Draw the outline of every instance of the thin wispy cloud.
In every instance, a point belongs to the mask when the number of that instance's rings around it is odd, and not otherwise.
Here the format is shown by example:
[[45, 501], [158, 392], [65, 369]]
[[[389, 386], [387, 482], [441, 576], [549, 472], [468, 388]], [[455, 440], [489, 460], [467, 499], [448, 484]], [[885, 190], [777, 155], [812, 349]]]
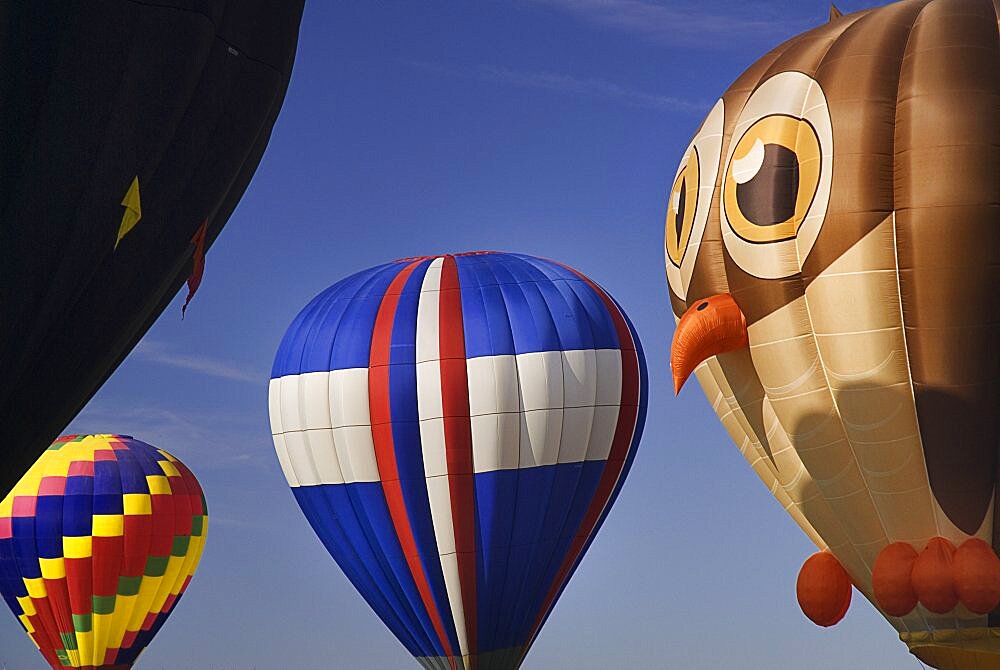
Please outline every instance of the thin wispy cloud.
[[707, 104], [670, 96], [652, 94], [622, 86], [605, 80], [589, 78], [578, 78], [563, 74], [548, 72], [523, 72], [500, 67], [486, 66], [480, 69], [484, 77], [512, 85], [620, 101], [632, 105], [668, 111], [693, 112], [702, 112], [709, 108]]
[[581, 20], [591, 24], [637, 35], [665, 44], [695, 47], [710, 50], [745, 44], [747, 40], [772, 40], [791, 35], [807, 27], [806, 23], [796, 17], [774, 15], [773, 10], [760, 5], [744, 2], [727, 9], [706, 12], [694, 3], [658, 3], [647, 0], [528, 0], [529, 4], [548, 7], [572, 15]]
[[666, 111], [696, 114], [704, 113], [710, 108], [710, 103], [654, 94], [631, 88], [606, 80], [594, 78], [581, 78], [566, 74], [546, 71], [522, 71], [499, 66], [484, 65], [477, 68], [459, 69], [440, 64], [420, 61], [407, 61], [411, 66], [440, 75], [465, 77], [507, 85], [540, 90], [574, 96], [605, 100], [628, 105]]
[[258, 384], [262, 383], [261, 373], [238, 367], [227, 362], [204, 356], [180, 353], [171, 350], [165, 345], [156, 341], [143, 340], [133, 351], [132, 355], [144, 361], [195, 372], [205, 375], [230, 380]]
[[[99, 399], [92, 402], [77, 416], [66, 430], [67, 434], [101, 432], [112, 432], [128, 434], [180, 456], [187, 465], [198, 472], [214, 470], [231, 471], [236, 468], [270, 469], [273, 464], [274, 456], [266, 426], [255, 430], [254, 422], [239, 414], [226, 413], [215, 410], [177, 411], [153, 404], [130, 404], [119, 400]], [[262, 415], [266, 415], [266, 408], [262, 408]]]

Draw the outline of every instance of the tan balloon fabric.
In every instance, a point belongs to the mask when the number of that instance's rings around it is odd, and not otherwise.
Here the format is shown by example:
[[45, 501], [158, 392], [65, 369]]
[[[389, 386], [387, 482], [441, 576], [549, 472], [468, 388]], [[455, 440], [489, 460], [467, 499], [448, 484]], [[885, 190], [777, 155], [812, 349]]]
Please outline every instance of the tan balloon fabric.
[[[668, 280], [674, 315], [715, 294], [730, 293], [746, 318], [749, 348], [709, 358], [695, 373], [726, 429], [769, 490], [819, 547], [829, 547], [870, 601], [874, 558], [891, 542], [907, 542], [920, 552], [934, 536], [957, 544], [974, 535], [998, 548], [1000, 515], [994, 513], [1000, 441], [1000, 161], [1000, 0], [906, 0], [839, 18], [792, 39], [760, 58], [721, 96], [724, 112], [721, 158], [715, 179], [701, 237], [690, 235], [696, 259], [681, 288]], [[932, 614], [920, 605], [904, 618], [888, 617], [920, 659], [942, 668], [993, 667], [1000, 657], [1000, 611], [978, 617], [960, 605], [947, 614]]]

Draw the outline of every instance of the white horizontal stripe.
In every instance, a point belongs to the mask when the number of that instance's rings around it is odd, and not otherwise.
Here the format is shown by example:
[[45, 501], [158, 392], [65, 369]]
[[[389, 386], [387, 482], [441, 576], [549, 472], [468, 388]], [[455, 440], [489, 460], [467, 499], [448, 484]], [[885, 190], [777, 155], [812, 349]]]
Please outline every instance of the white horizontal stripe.
[[368, 389], [368, 370], [363, 368], [323, 372], [312, 372], [272, 379], [269, 385], [269, 411], [276, 452], [289, 486], [301, 486], [379, 481], [370, 424]]
[[610, 453], [617, 425], [620, 406], [614, 405], [603, 405], [595, 408], [594, 421], [589, 437], [586, 460], [590, 461], [597, 460], [606, 460]]
[[333, 427], [354, 426], [371, 426], [369, 399], [368, 368], [354, 368], [329, 372], [329, 395], [330, 405], [329, 410]]
[[272, 436], [280, 467], [290, 487], [297, 487], [299, 483], [287, 454], [287, 450], [285, 446], [284, 435], [279, 433]]
[[303, 427], [308, 429], [325, 428], [332, 428], [330, 413], [331, 401], [329, 379], [332, 373], [326, 372], [314, 372], [297, 376], [298, 386], [298, 395], [301, 412]]
[[[313, 461], [308, 442], [305, 436], [307, 431], [291, 431], [282, 434], [288, 461], [293, 471], [297, 485], [305, 486], [316, 485], [322, 483]], [[335, 479], [335, 483], [342, 482]]]
[[[467, 360], [474, 468], [476, 473], [608, 458], [618, 418], [622, 380], [621, 352], [615, 348], [478, 357]], [[290, 375], [270, 381], [268, 407], [275, 447], [282, 470], [291, 486], [379, 480], [371, 434], [367, 368]], [[447, 474], [446, 448], [442, 421], [440, 362], [432, 358], [417, 365], [418, 404], [422, 447], [426, 477]], [[427, 335], [423, 342], [436, 341], [440, 334], [436, 311], [433, 319], [421, 322]], [[419, 303], [437, 303], [437, 292], [429, 292]]]
[[501, 355], [471, 358], [467, 360], [467, 370], [469, 390], [470, 412], [471, 416], [509, 412], [517, 412], [521, 411], [520, 393], [518, 385], [518, 362], [514, 355]]
[[588, 407], [569, 407], [564, 410], [560, 450], [558, 456], [558, 463], [571, 463], [586, 460], [594, 423], [595, 409], [592, 405]]
[[302, 431], [298, 433], [304, 441], [316, 475], [317, 483], [338, 483], [346, 481], [345, 475], [342, 471], [335, 446], [334, 433], [330, 428]]
[[268, 403], [269, 418], [272, 435], [280, 434], [284, 432], [281, 421], [280, 400], [280, 392], [281, 378], [275, 378], [269, 380]]
[[561, 443], [563, 414], [564, 410], [560, 408], [526, 411], [520, 415], [521, 421], [519, 460], [519, 467], [523, 468], [543, 465], [551, 465], [557, 462]]
[[521, 396], [521, 403], [524, 410], [549, 409], [561, 409], [564, 405], [563, 352], [536, 352], [518, 355], [517, 360], [518, 384]]
[[345, 482], [373, 482], [380, 481], [371, 427], [367, 426], [343, 426], [332, 429], [335, 440], [337, 458], [342, 470]]
[[[562, 352], [562, 363], [565, 407], [591, 407], [595, 405], [598, 385], [597, 352], [593, 350], [574, 350]], [[616, 353], [616, 359], [621, 357]]]
[[519, 465], [520, 433], [521, 420], [519, 413], [505, 413], [474, 416], [471, 421], [473, 448], [473, 464], [476, 473], [506, 469], [517, 469]]
[[603, 349], [595, 351], [597, 364], [596, 376], [597, 380], [596, 393], [596, 405], [619, 405], [622, 392], [622, 352], [616, 349]]
[[280, 378], [277, 388], [279, 396], [278, 404], [282, 428], [282, 432], [297, 431], [305, 428], [300, 404], [298, 375]]

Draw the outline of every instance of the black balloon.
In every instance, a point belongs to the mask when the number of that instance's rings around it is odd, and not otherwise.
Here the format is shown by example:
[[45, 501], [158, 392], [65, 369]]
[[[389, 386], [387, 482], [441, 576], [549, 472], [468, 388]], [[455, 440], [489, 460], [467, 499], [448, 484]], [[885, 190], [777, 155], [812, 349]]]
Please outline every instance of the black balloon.
[[[207, 221], [206, 247], [217, 237], [249, 183], [267, 143], [289, 81], [304, 0], [21, 0], [0, 3], [0, 417], [4, 418], [5, 438], [0, 450], [0, 498], [5, 494], [110, 375], [166, 306], [192, 271], [193, 235]], [[142, 216], [116, 246], [126, 210], [122, 203], [136, 180]]]

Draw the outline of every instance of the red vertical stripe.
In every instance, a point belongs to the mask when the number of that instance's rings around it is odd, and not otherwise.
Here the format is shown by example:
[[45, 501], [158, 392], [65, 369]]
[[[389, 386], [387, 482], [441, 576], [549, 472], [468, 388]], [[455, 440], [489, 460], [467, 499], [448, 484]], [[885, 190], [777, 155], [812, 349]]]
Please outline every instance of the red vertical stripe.
[[445, 256], [442, 266], [439, 311], [439, 339], [443, 418], [449, 489], [457, 555], [457, 560], [471, 668], [477, 666], [476, 545], [474, 479], [469, 393], [460, 287], [455, 257]]
[[453, 670], [457, 668], [453, 652], [421, 562], [405, 505], [396, 462], [391, 420], [389, 381], [389, 366], [391, 341], [394, 319], [401, 292], [407, 280], [422, 260], [415, 260], [409, 264], [394, 278], [383, 297], [376, 317], [370, 351], [369, 374], [369, 400], [373, 439], [380, 480], [393, 525], [415, 584], [437, 635], [450, 661]]
[[619, 413], [611, 449], [593, 498], [546, 596], [542, 607], [537, 614], [533, 628], [525, 646], [525, 653], [537, 635], [542, 624], [600, 519], [620, 477], [633, 439], [637, 417], [640, 385], [638, 355], [629, 327], [614, 301], [593, 281], [568, 267], [598, 294], [614, 321], [620, 349], [622, 366], [622, 386]]

